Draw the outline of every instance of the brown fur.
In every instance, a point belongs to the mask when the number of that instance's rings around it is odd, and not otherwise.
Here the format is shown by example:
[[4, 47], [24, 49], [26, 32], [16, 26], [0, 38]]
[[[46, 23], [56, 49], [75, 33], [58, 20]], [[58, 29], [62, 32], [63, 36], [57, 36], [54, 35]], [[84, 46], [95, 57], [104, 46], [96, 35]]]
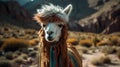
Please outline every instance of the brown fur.
[[[67, 46], [66, 44], [67, 34], [68, 34], [66, 30], [67, 29], [65, 25], [63, 30], [62, 28], [62, 37], [61, 37], [59, 42], [55, 43], [50, 43], [45, 40], [44, 36], [44, 32], [42, 28], [41, 28], [40, 32], [39, 32], [42, 45], [42, 48], [41, 53], [42, 51], [41, 56], [41, 67], [49, 67], [49, 62], [50, 64], [49, 60], [50, 62], [49, 58], [50, 60], [50, 53], [49, 55], [51, 45], [54, 44], [56, 44], [54, 47], [57, 52], [57, 55], [60, 55], [61, 53], [62, 57], [62, 65], [63, 63], [62, 67], [65, 67], [63, 66], [67, 67], [67, 63], [66, 65], [67, 61], [68, 63], [67, 58], [68, 60], [67, 53], [67, 48], [66, 50]], [[64, 35], [63, 36], [63, 34], [64, 34]], [[62, 44], [61, 45], [61, 43], [62, 43]], [[65, 59], [66, 59], [66, 60], [65, 60]]]
[[[43, 28], [41, 28], [41, 30], [39, 32], [40, 39], [41, 45], [40, 44], [41, 48], [41, 52], [40, 63], [40, 67], [50, 67], [50, 50], [51, 46], [54, 47], [54, 51], [55, 50], [57, 54], [56, 53], [57, 57], [58, 60], [60, 55], [61, 57], [62, 64], [61, 62], [62, 67], [68, 67], [68, 65], [72, 65], [72, 67], [74, 66], [74, 65], [70, 59], [68, 53], [67, 54], [68, 51], [66, 42], [68, 34], [67, 29], [67, 25], [65, 23], [65, 21], [64, 21], [58, 17], [54, 14], [51, 14], [53, 15], [43, 17], [39, 14], [35, 14], [35, 15], [34, 19], [38, 21], [37, 22], [41, 23], [56, 22], [54, 23], [59, 22], [63, 22], [64, 24], [62, 31], [62, 33], [59, 41], [57, 42], [51, 43], [46, 41], [45, 38], [45, 34]], [[74, 47], [70, 47], [69, 45], [69, 51], [71, 51], [76, 58], [78, 63], [79, 63], [79, 67], [82, 67], [82, 60], [79, 55], [79, 54], [75, 48]]]
[[35, 20], [40, 23], [44, 23], [53, 22], [65, 22], [65, 21], [59, 18], [56, 14], [52, 14], [48, 16], [43, 16], [39, 14], [35, 14], [34, 19]]

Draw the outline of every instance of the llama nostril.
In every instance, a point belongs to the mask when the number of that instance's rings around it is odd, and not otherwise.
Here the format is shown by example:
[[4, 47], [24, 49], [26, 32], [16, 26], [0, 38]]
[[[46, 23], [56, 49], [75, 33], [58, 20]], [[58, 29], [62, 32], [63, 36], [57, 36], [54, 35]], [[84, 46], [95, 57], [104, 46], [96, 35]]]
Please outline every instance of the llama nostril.
[[48, 40], [52, 40], [54, 39], [50, 36], [48, 36]]
[[51, 31], [47, 31], [47, 34], [51, 35], [53, 32]]

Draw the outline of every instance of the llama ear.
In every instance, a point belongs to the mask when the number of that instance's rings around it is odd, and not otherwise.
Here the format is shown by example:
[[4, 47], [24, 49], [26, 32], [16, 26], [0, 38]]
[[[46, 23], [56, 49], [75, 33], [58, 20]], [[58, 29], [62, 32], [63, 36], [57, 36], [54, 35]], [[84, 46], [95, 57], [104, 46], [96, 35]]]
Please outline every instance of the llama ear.
[[70, 4], [62, 11], [65, 13], [69, 16], [72, 10], [72, 5]]
[[33, 18], [33, 19], [39, 23], [41, 22], [40, 19], [40, 18], [39, 14], [35, 14]]

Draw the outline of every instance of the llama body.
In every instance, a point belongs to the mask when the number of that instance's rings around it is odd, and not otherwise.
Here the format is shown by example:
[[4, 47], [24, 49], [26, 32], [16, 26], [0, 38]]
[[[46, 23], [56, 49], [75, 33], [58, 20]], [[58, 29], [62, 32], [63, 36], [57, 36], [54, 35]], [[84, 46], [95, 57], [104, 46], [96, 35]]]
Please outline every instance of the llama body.
[[38, 9], [37, 12], [39, 13], [35, 14], [35, 20], [40, 23], [42, 27], [40, 31], [39, 32], [39, 33], [41, 44], [40, 43], [41, 49], [40, 66], [41, 67], [82, 67], [82, 62], [81, 58], [78, 53], [76, 49], [74, 47], [70, 46], [68, 47], [66, 43], [66, 40], [68, 35], [67, 28], [67, 24], [64, 22], [68, 22], [69, 18], [69, 15], [72, 9], [72, 5], [69, 5], [64, 9], [58, 6], [55, 6], [51, 4], [49, 5], [45, 5], [41, 8], [43, 9]]

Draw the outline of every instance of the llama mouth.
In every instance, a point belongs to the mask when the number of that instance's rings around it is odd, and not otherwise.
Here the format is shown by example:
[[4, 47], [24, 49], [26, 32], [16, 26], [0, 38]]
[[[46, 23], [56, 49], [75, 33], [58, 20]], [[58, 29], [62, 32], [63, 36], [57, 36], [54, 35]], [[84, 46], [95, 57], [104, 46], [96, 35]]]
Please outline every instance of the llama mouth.
[[53, 41], [53, 39], [48, 39], [48, 41]]
[[47, 39], [48, 41], [52, 41], [55, 40], [51, 37], [48, 37]]

